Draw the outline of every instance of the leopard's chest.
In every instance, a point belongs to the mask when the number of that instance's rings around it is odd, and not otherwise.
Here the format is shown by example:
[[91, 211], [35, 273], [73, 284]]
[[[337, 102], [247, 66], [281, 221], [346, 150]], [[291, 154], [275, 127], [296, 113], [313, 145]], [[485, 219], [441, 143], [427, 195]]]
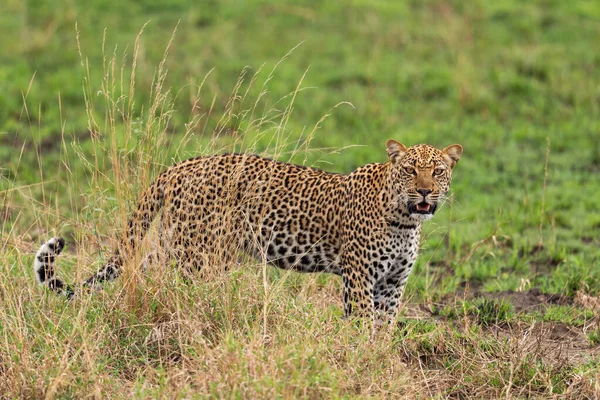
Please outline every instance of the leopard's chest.
[[420, 227], [408, 225], [400, 227], [391, 227], [382, 238], [382, 244], [373, 255], [377, 266], [377, 279], [384, 277], [391, 277], [408, 274], [417, 258], [420, 244]]

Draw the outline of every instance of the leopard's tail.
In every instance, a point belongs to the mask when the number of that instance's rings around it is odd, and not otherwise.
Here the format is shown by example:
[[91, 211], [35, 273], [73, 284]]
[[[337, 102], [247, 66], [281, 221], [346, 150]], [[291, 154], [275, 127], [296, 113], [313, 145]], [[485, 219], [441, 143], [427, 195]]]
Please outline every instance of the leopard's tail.
[[[164, 205], [164, 173], [151, 186], [143, 195], [136, 210], [129, 220], [125, 239], [121, 240], [121, 244], [104, 265], [92, 276], [80, 284], [81, 287], [92, 287], [99, 283], [114, 279], [120, 275], [123, 262], [122, 253], [129, 254], [133, 251], [146, 234], [153, 220]], [[76, 293], [75, 288], [55, 276], [55, 260], [65, 246], [65, 240], [59, 237], [53, 237], [41, 246], [36, 255], [34, 263], [34, 271], [37, 282], [41, 285], [47, 287], [58, 294], [62, 294], [71, 299]]]
[[74, 291], [72, 287], [66, 284], [61, 280], [55, 276], [55, 259], [60, 253], [64, 247], [65, 243], [64, 239], [56, 237], [49, 240], [41, 246], [36, 255], [34, 263], [34, 271], [37, 282], [41, 285], [46, 286], [55, 292], [63, 294], [70, 298], [74, 296]]

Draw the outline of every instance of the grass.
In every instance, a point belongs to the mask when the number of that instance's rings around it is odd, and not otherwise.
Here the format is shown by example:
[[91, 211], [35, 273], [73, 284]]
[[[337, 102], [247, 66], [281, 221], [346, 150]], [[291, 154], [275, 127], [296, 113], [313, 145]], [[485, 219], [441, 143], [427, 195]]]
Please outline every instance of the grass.
[[[0, 13], [0, 78], [0, 272], [0, 397], [162, 397], [325, 398], [402, 397], [597, 397], [600, 392], [598, 321], [600, 219], [597, 215], [600, 184], [594, 176], [600, 170], [599, 109], [600, 57], [593, 51], [600, 26], [600, 9], [594, 2], [460, 2], [437, 0], [418, 2], [285, 3], [270, 1], [171, 2], [61, 1], [24, 2], [8, 0]], [[58, 266], [68, 281], [82, 280], [107, 257], [141, 191], [167, 165], [192, 156], [228, 151], [251, 151], [336, 172], [347, 172], [365, 163], [385, 161], [384, 141], [392, 137], [408, 145], [425, 142], [441, 147], [458, 141], [466, 150], [455, 171], [452, 199], [425, 228], [421, 256], [408, 284], [403, 312], [397, 324], [372, 336], [359, 325], [342, 319], [340, 281], [333, 276], [289, 274], [247, 259], [227, 274], [211, 273], [211, 279], [181, 277], [179, 271], [150, 269], [144, 276], [136, 274], [133, 259], [123, 279], [71, 304], [36, 287], [30, 270], [39, 242], [59, 233], [70, 243]]]

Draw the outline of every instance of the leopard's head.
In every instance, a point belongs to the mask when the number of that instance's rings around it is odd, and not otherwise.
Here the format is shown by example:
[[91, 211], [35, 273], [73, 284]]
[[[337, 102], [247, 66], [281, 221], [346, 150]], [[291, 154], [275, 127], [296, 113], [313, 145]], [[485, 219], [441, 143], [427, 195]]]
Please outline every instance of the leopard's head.
[[425, 220], [431, 218], [450, 187], [452, 171], [462, 154], [463, 150], [462, 146], [458, 144], [451, 145], [441, 150], [425, 144], [416, 145], [409, 148], [395, 140], [391, 139], [386, 142], [386, 146], [391, 166], [391, 188], [397, 196], [398, 202], [404, 205], [413, 219]]

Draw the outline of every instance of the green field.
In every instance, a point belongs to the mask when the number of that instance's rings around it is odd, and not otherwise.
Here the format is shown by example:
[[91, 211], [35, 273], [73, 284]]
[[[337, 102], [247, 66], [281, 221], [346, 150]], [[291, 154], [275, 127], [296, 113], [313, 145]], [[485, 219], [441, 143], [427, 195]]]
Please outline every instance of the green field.
[[[0, 398], [207, 398], [390, 398], [600, 397], [600, 10], [598, 1], [402, 1], [152, 0], [128, 1], [6, 0], [0, 6], [0, 307]], [[59, 262], [61, 276], [70, 282], [84, 279], [107, 258], [141, 191], [166, 166], [192, 156], [242, 150], [345, 174], [369, 162], [385, 162], [388, 137], [409, 145], [426, 142], [440, 148], [458, 142], [466, 149], [454, 172], [451, 199], [426, 225], [420, 258], [408, 283], [398, 324], [374, 333], [342, 317], [341, 281], [335, 276], [292, 274], [245, 258], [238, 270], [186, 280], [175, 270], [131, 273], [87, 297], [70, 302], [37, 287], [31, 266], [40, 243], [55, 235], [64, 236], [70, 244]]]

